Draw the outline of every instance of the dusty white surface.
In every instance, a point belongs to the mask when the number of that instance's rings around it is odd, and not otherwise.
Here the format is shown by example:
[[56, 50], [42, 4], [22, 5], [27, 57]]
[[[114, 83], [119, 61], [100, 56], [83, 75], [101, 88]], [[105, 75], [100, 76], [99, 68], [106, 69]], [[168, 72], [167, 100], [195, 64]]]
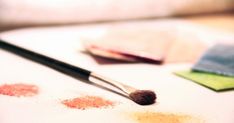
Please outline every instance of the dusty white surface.
[[[49, 123], [53, 122], [58, 123], [62, 123], [66, 122], [73, 123], [79, 122], [83, 123], [87, 122], [114, 123], [134, 123], [133, 119], [127, 115], [131, 111], [147, 111], [164, 112], [188, 114], [202, 119], [208, 123], [234, 123], [234, 91], [231, 91], [218, 93], [208, 89], [190, 81], [175, 76], [172, 72], [178, 70], [189, 68], [191, 64], [173, 64], [160, 66], [151, 64], [146, 64], [142, 63], [136, 64], [99, 64], [90, 56], [81, 52], [82, 49], [80, 40], [82, 36], [99, 36], [105, 33], [109, 25], [101, 25], [99, 26], [56, 27], [46, 28], [37, 28], [17, 30], [0, 34], [3, 39], [13, 43], [38, 52], [87, 69], [98, 72], [102, 74], [140, 89], [153, 89], [158, 95], [157, 103], [153, 105], [144, 107], [136, 104], [122, 97], [86, 84], [50, 69], [2, 50], [0, 50], [0, 84], [9, 83], [32, 83], [40, 86], [40, 92], [37, 96], [29, 98], [19, 98], [0, 95], [0, 123]], [[69, 109], [60, 103], [61, 100], [79, 96], [85, 94], [95, 95], [104, 97], [113, 101], [119, 102], [119, 104], [113, 108], [101, 109], [91, 109], [83, 111], [75, 109]]]

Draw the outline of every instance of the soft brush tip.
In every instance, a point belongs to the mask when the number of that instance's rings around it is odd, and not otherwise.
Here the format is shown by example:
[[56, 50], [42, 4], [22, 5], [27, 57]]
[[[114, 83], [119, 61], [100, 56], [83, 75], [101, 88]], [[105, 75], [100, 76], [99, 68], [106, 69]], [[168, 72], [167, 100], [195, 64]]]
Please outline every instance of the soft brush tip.
[[155, 103], [156, 98], [157, 98], [155, 93], [153, 91], [149, 90], [137, 90], [129, 94], [130, 99], [134, 101], [136, 103], [142, 105], [149, 105]]

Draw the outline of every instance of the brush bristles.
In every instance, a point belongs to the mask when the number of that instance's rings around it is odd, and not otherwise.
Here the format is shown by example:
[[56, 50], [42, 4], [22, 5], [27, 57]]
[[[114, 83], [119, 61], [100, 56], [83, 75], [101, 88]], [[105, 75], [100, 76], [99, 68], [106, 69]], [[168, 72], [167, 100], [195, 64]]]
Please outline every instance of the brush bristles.
[[134, 101], [136, 103], [142, 105], [149, 105], [155, 103], [156, 98], [157, 98], [155, 93], [153, 91], [147, 90], [139, 90], [135, 91], [129, 94], [130, 99]]

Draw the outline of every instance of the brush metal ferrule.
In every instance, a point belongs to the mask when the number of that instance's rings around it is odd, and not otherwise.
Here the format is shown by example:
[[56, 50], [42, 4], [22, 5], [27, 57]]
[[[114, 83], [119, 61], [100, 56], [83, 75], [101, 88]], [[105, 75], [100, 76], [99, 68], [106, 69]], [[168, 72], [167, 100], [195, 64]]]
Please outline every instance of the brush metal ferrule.
[[89, 81], [97, 84], [104, 83], [110, 85], [115, 88], [116, 88], [120, 90], [126, 94], [129, 95], [130, 93], [135, 91], [136, 89], [127, 85], [123, 84], [108, 78], [97, 74], [92, 72], [89, 77]]

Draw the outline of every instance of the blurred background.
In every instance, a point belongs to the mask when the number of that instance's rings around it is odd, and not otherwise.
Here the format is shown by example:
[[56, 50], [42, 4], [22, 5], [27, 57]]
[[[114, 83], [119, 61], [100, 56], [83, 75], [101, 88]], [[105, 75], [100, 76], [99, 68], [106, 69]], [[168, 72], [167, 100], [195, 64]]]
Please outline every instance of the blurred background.
[[170, 0], [136, 0], [132, 1], [128, 0], [74, 0], [41, 0], [37, 1], [33, 0], [0, 0], [0, 29], [3, 30], [19, 27], [32, 26], [61, 25], [62, 24], [77, 24], [92, 23], [114, 21], [119, 21], [141, 19], [155, 19], [177, 17], [181, 17], [190, 19], [197, 22], [203, 21], [202, 23], [208, 25], [217, 26], [225, 20], [230, 23], [228, 27], [233, 25], [229, 21], [233, 20], [233, 16], [225, 13], [231, 13], [234, 9], [234, 0], [176, 0], [178, 1]]
[[[211, 44], [206, 42], [213, 42], [220, 41], [224, 42], [228, 40], [233, 39], [231, 35], [234, 33], [234, 17], [233, 13], [234, 9], [234, 0], [162, 0], [136, 0], [132, 1], [128, 0], [59, 0], [41, 0], [37, 1], [33, 0], [0, 0], [0, 31], [3, 32], [18, 28], [46, 26], [52, 27], [57, 26], [71, 26], [105, 24], [112, 25], [107, 32], [109, 32], [99, 39], [88, 39], [93, 36], [91, 35], [83, 39], [88, 40], [105, 40], [94, 44], [85, 45], [86, 49], [92, 54], [99, 56], [127, 61], [139, 61], [139, 59], [146, 61], [156, 61], [160, 63], [163, 61], [170, 62], [187, 62], [196, 61], [201, 55]], [[176, 56], [179, 54], [184, 54], [184, 56], [179, 58]], [[120, 39], [123, 43], [117, 43]], [[153, 47], [148, 46], [153, 44]]]

